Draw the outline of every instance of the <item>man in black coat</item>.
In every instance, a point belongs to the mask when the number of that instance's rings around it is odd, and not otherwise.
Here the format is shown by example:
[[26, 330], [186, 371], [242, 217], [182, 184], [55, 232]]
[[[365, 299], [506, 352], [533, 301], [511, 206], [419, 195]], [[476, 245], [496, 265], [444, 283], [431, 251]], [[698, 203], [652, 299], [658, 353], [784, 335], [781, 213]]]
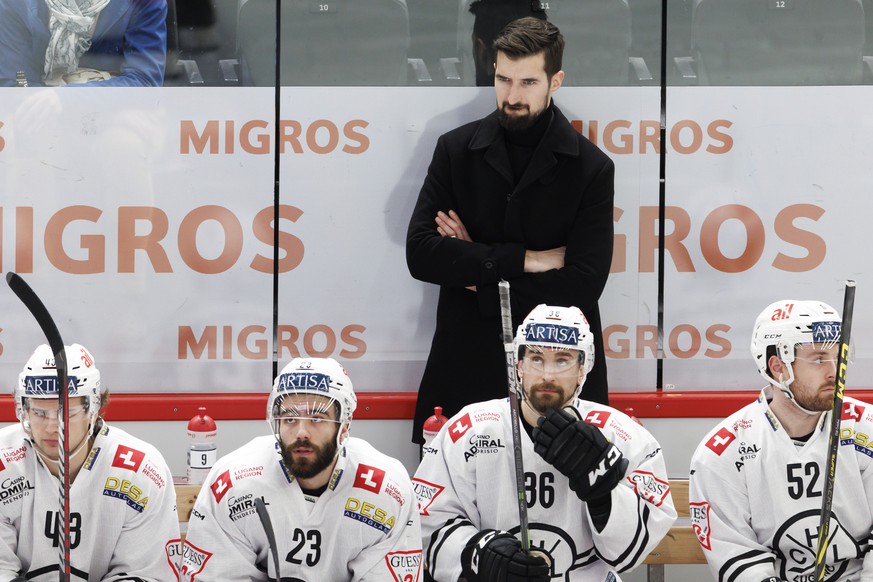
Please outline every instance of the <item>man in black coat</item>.
[[422, 424], [438, 405], [450, 417], [468, 403], [506, 396], [507, 384], [497, 285], [502, 278], [511, 283], [513, 327], [538, 304], [577, 306], [586, 314], [595, 338], [596, 360], [581, 397], [592, 402], [607, 403], [607, 379], [598, 302], [609, 273], [613, 248], [614, 163], [572, 126], [550, 98], [564, 80], [561, 65], [564, 41], [558, 29], [547, 21], [526, 17], [508, 24], [495, 41], [495, 89], [498, 109], [484, 118], [448, 132], [439, 139], [408, 228], [406, 249], [408, 268], [414, 278], [440, 286], [435, 335], [419, 390], [412, 441], [422, 443]]

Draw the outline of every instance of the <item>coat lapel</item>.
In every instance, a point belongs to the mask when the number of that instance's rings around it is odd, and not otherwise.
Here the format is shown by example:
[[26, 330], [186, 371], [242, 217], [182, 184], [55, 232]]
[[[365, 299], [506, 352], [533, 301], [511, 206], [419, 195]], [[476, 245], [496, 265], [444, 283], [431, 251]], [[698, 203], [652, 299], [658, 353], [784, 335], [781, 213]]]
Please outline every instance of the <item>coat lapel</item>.
[[[553, 106], [554, 116], [542, 140], [536, 149], [529, 164], [519, 182], [514, 189], [513, 193], [522, 191], [545, 176], [558, 165], [557, 153], [577, 157], [580, 153], [574, 130], [560, 110]], [[498, 114], [496, 111], [484, 118], [470, 142], [469, 150], [485, 150], [485, 161], [511, 184], [514, 182], [514, 175], [511, 168], [501, 128], [498, 121]]]
[[101, 12], [98, 18], [96, 28], [94, 34], [94, 38], [105, 38], [107, 34], [117, 22], [133, 9], [131, 0], [111, 0]]
[[579, 150], [576, 138], [573, 134], [574, 130], [560, 110], [555, 106], [553, 106], [554, 115], [539, 145], [535, 150], [531, 159], [515, 190], [519, 193], [532, 184], [540, 180], [555, 168], [558, 162], [556, 154], [564, 154], [572, 156], [579, 156]]
[[511, 184], [515, 181], [511, 169], [508, 155], [503, 137], [503, 133], [498, 121], [498, 114], [496, 110], [491, 115], [486, 116], [471, 139], [468, 148], [472, 150], [484, 150], [485, 161]]

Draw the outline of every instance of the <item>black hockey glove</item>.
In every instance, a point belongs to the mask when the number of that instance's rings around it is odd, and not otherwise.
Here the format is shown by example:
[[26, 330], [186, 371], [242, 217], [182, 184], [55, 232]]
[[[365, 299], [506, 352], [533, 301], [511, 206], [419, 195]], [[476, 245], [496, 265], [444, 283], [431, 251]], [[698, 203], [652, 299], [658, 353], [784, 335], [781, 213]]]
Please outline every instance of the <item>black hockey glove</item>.
[[463, 576], [467, 582], [548, 582], [550, 578], [550, 568], [542, 558], [527, 554], [522, 551], [520, 541], [508, 532], [490, 529], [482, 531], [470, 540], [463, 551], [461, 560]]
[[628, 463], [618, 448], [607, 440], [598, 428], [581, 420], [574, 408], [568, 407], [562, 410], [548, 409], [545, 416], [538, 418], [538, 427], [532, 432], [536, 452], [569, 479], [570, 487], [582, 501], [588, 501], [604, 497], [619, 483], [624, 476]]

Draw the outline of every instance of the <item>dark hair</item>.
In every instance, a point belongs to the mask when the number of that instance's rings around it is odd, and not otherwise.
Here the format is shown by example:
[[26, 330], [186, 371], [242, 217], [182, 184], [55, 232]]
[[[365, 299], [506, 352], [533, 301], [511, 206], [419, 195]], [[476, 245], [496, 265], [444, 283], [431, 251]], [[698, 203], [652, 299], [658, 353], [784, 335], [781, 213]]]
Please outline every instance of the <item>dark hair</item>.
[[529, 0], [476, 0], [469, 6], [469, 12], [475, 16], [473, 31], [474, 37], [482, 40], [490, 50], [494, 41], [505, 26], [514, 20], [529, 16], [544, 20], [547, 18], [545, 11], [540, 8], [538, 2], [533, 3]]
[[502, 52], [511, 59], [517, 59], [543, 53], [545, 58], [545, 71], [549, 79], [562, 68], [562, 58], [564, 46], [564, 39], [558, 28], [550, 22], [532, 17], [525, 17], [509, 23], [500, 33], [493, 43], [493, 48], [498, 52]]

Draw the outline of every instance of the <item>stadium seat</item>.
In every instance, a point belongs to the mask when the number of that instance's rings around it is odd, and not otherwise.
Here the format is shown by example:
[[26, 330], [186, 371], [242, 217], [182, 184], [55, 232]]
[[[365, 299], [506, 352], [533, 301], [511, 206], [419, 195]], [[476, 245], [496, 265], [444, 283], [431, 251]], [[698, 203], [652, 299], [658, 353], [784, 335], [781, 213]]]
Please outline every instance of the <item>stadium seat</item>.
[[[407, 84], [407, 53], [409, 45], [409, 20], [405, 0], [333, 0], [321, 3], [308, 0], [283, 0], [281, 4], [281, 84], [287, 86], [391, 86]], [[238, 56], [243, 85], [275, 86], [275, 40], [276, 0], [242, 0], [240, 4], [237, 34]]]
[[[863, 52], [865, 41], [865, 20], [861, 0], [695, 0], [692, 18], [692, 56], [683, 58], [687, 79], [696, 74], [700, 85], [851, 85], [862, 83]], [[696, 64], [696, 72], [688, 67]]]
[[[652, 80], [643, 58], [631, 58], [631, 15], [627, 0], [540, 0], [539, 4], [545, 11], [548, 20], [552, 22], [561, 30], [566, 46], [563, 59], [564, 84], [570, 86], [618, 86], [627, 85], [630, 78], [637, 80]], [[475, 85], [475, 72], [472, 57], [472, 36], [474, 17], [469, 10], [472, 0], [460, 0], [457, 42], [458, 56], [462, 77], [465, 85]], [[633, 68], [629, 70], [629, 61]]]

